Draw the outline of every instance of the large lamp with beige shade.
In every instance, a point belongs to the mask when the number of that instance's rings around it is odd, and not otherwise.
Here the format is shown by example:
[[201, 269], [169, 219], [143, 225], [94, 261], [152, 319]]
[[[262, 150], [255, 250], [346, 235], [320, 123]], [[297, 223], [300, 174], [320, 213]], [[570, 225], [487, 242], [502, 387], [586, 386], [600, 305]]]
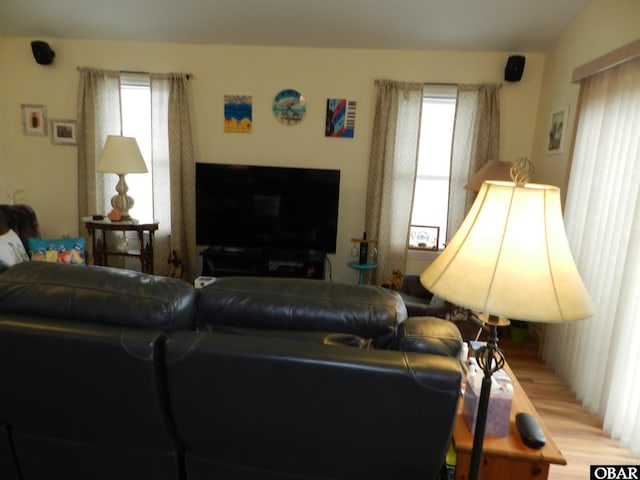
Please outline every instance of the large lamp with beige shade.
[[499, 317], [539, 322], [562, 322], [583, 319], [593, 314], [593, 304], [576, 268], [565, 233], [560, 202], [560, 190], [553, 186], [526, 183], [526, 177], [531, 171], [529, 161], [520, 161], [520, 169], [514, 165], [511, 176], [517, 181], [484, 181], [475, 201], [460, 228], [437, 259], [421, 275], [421, 282], [428, 290], [452, 303], [474, 311], [488, 314], [489, 339], [487, 345], [476, 352], [477, 363], [484, 374], [479, 400], [469, 475], [469, 480], [477, 480], [479, 472], [492, 375], [504, 365], [504, 356], [497, 344], [497, 326]]

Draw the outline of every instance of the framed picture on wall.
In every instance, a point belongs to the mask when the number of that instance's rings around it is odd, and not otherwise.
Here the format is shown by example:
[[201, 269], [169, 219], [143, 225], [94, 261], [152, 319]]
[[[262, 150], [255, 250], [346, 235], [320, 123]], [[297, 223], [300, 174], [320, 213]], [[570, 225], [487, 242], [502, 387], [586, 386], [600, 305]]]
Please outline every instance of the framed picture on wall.
[[46, 107], [43, 105], [33, 105], [21, 104], [22, 112], [23, 133], [28, 135], [47, 136], [47, 130]]
[[563, 152], [568, 119], [568, 114], [569, 106], [564, 106], [554, 110], [551, 114], [550, 123], [547, 141], [547, 154], [558, 154]]
[[51, 127], [52, 133], [51, 140], [53, 144], [64, 145], [77, 145], [76, 132], [76, 122], [72, 120], [51, 120]]

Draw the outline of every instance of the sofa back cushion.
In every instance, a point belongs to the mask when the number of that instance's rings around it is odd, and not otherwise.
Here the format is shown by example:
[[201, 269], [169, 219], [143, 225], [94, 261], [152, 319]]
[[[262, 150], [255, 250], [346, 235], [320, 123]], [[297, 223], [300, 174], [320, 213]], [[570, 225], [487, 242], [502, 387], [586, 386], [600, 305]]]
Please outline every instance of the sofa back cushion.
[[8, 429], [3, 420], [0, 419], [0, 477], [4, 480], [21, 480], [18, 471], [18, 467], [16, 463], [14, 450]]
[[320, 280], [281, 278], [249, 277], [221, 277], [201, 290], [199, 318], [203, 330], [215, 330], [221, 325], [238, 327], [291, 330], [335, 332], [353, 334], [368, 339], [381, 339], [395, 336], [396, 326], [407, 318], [406, 308], [397, 293], [381, 287], [339, 283]]
[[44, 262], [25, 262], [13, 266], [0, 274], [0, 312], [56, 318], [79, 322], [88, 322], [123, 326], [153, 328], [168, 332], [178, 329], [194, 329], [197, 306], [197, 292], [192, 286], [180, 280], [114, 268], [89, 266], [83, 269], [61, 264]]
[[433, 479], [440, 470], [451, 437], [458, 404], [461, 375], [458, 360], [450, 357], [393, 351], [349, 348], [329, 348], [325, 345], [282, 339], [267, 341], [256, 337], [205, 332], [199, 333], [182, 331], [170, 334], [166, 349], [167, 379], [178, 434], [185, 447], [187, 471], [191, 480], [222, 478], [262, 480], [287, 479]]
[[159, 330], [73, 322], [64, 320], [0, 313], [0, 376], [5, 394], [0, 395], [0, 418], [4, 419], [10, 428], [15, 453], [24, 478], [42, 479], [53, 478], [72, 480], [130, 478], [153, 478], [157, 480], [179, 480], [179, 450], [168, 405], [163, 370], [163, 351], [165, 334]]

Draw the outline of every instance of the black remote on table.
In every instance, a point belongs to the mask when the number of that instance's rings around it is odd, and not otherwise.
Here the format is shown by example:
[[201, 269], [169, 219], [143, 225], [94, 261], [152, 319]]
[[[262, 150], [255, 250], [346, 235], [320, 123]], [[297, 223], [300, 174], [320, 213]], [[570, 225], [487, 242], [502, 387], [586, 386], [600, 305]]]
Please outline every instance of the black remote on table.
[[521, 437], [524, 444], [532, 448], [538, 449], [542, 447], [546, 444], [546, 439], [542, 430], [537, 420], [533, 415], [526, 413], [518, 413], [516, 416], [516, 424]]

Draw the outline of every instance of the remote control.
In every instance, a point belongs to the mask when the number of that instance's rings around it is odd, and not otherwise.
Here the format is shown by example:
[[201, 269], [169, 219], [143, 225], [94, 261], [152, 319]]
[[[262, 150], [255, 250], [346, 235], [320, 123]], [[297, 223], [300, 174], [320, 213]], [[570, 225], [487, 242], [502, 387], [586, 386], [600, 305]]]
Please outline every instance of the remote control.
[[540, 426], [537, 420], [533, 415], [526, 413], [518, 413], [516, 416], [516, 424], [521, 437], [524, 444], [532, 448], [538, 449], [542, 447], [546, 444], [546, 439]]

